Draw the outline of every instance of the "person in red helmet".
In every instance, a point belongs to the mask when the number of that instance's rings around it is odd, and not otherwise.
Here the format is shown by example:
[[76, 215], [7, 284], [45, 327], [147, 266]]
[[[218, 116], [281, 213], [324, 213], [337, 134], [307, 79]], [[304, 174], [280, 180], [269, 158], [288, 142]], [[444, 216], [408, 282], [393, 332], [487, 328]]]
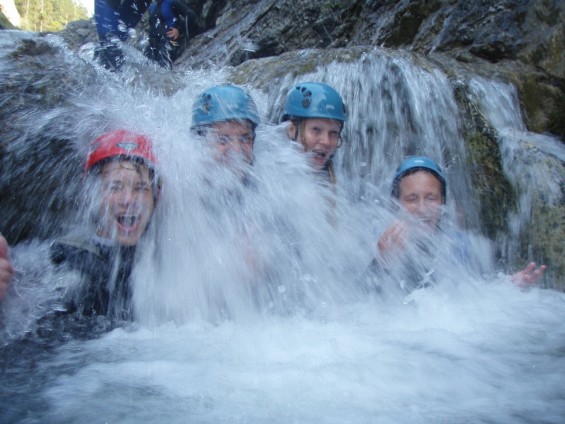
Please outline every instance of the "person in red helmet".
[[76, 312], [83, 315], [107, 315], [117, 319], [130, 319], [132, 315], [129, 280], [134, 262], [136, 246], [149, 226], [160, 192], [160, 181], [155, 169], [156, 161], [151, 142], [146, 136], [121, 129], [100, 136], [90, 144], [84, 167], [85, 175], [85, 193], [90, 199], [87, 203], [89, 222], [87, 233], [70, 235], [56, 240], [51, 247], [51, 259], [53, 263], [78, 271], [83, 278], [79, 286], [67, 289], [64, 300], [69, 312]]

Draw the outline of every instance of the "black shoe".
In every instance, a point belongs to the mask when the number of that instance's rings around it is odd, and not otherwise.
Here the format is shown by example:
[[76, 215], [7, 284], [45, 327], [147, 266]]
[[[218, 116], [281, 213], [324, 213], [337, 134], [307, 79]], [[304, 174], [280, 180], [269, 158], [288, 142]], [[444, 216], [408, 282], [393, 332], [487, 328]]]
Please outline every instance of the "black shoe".
[[101, 42], [99, 46], [95, 50], [94, 54], [94, 58], [103, 66], [110, 71], [115, 72], [120, 70], [124, 62], [123, 54], [120, 48], [116, 44], [109, 42]]

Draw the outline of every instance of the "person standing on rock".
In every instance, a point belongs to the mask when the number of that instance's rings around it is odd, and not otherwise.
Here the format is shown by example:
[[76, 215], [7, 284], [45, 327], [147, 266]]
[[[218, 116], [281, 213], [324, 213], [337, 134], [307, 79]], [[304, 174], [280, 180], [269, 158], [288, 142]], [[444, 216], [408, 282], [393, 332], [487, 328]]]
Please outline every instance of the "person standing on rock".
[[161, 66], [168, 69], [172, 69], [172, 64], [182, 53], [186, 46], [189, 36], [189, 28], [195, 28], [196, 16], [192, 9], [185, 4], [182, 0], [156, 0], [149, 7], [149, 21], [148, 33], [149, 43], [144, 52], [145, 56], [156, 62]]
[[117, 44], [121, 41], [125, 41], [128, 37], [128, 30], [136, 27], [149, 6], [151, 0], [95, 0], [95, 20], [100, 43], [95, 50], [95, 59], [108, 70], [115, 71], [119, 70], [123, 64], [123, 53]]
[[332, 159], [336, 151], [342, 144], [341, 133], [346, 120], [346, 109], [342, 98], [336, 90], [328, 85], [316, 82], [304, 82], [297, 85], [288, 93], [283, 112], [281, 122], [288, 122], [287, 135], [293, 141], [301, 145], [305, 152], [310, 155], [310, 162], [314, 170], [326, 176], [331, 183], [335, 183], [335, 174]]

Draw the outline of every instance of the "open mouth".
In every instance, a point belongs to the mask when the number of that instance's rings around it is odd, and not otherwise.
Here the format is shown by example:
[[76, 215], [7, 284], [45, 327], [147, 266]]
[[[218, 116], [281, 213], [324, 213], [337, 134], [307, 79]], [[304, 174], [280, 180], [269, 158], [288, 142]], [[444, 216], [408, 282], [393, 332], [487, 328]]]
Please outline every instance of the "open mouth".
[[116, 219], [118, 223], [121, 230], [127, 232], [131, 231], [135, 229], [137, 225], [139, 217], [136, 215], [118, 215]]
[[316, 166], [317, 167], [323, 167], [329, 159], [329, 157], [328, 152], [324, 151], [311, 151], [311, 157], [313, 162]]

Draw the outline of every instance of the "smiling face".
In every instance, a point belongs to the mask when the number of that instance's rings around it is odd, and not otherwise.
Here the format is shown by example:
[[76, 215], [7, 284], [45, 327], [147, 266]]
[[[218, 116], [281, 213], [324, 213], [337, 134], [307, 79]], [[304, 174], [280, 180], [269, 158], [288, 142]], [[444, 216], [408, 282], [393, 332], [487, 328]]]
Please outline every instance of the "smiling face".
[[97, 222], [97, 235], [101, 237], [114, 240], [119, 244], [125, 246], [135, 246], [149, 224], [155, 205], [155, 199], [150, 171], [146, 166], [126, 160], [108, 162], [103, 165], [100, 172], [102, 194]]
[[341, 122], [336, 120], [324, 118], [308, 118], [301, 121], [299, 124], [291, 122], [288, 128], [288, 134], [291, 139], [295, 139], [297, 124], [299, 128], [298, 138], [304, 147], [306, 151], [311, 153], [311, 163], [314, 168], [319, 170], [324, 168], [335, 153], [340, 141], [341, 126]]
[[399, 181], [399, 201], [406, 211], [419, 221], [425, 224], [431, 229], [436, 229], [440, 221], [444, 200], [442, 194], [442, 182], [431, 173], [421, 170], [405, 176]]

